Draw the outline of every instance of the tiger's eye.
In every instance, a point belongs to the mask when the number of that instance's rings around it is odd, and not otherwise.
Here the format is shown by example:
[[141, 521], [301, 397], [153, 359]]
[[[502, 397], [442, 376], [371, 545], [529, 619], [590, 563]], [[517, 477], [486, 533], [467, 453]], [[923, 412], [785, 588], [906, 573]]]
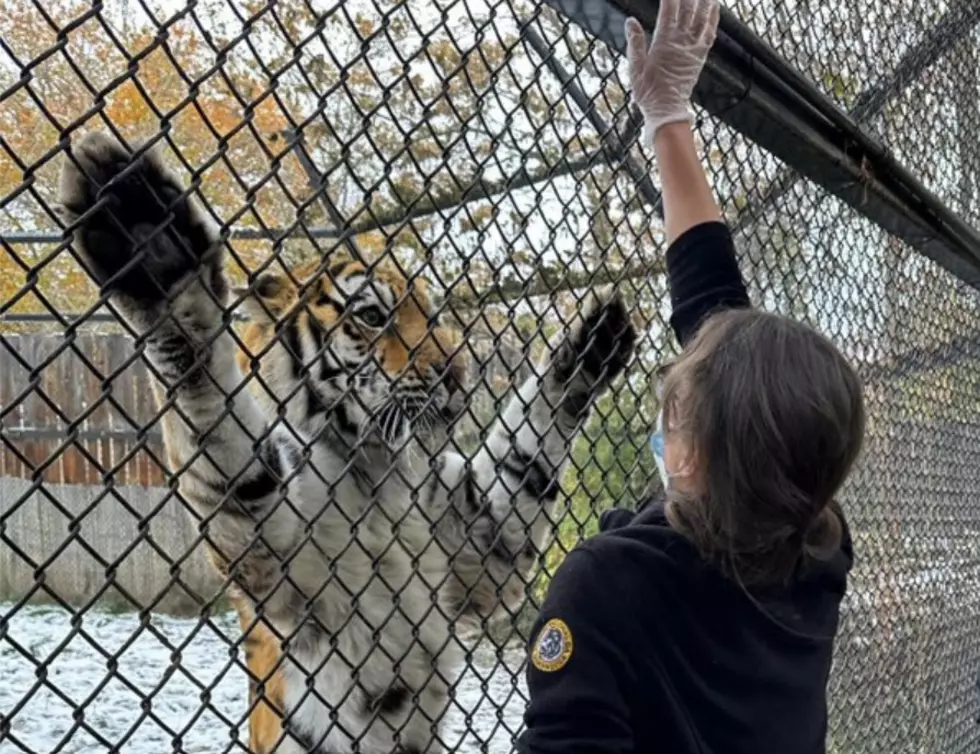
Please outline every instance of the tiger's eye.
[[387, 320], [387, 316], [378, 306], [369, 306], [355, 312], [355, 316], [359, 318], [365, 325], [371, 328], [380, 328], [384, 326]]
[[268, 298], [276, 295], [279, 291], [281, 286], [279, 280], [273, 275], [268, 273], [260, 276], [255, 283], [255, 292], [261, 298]]

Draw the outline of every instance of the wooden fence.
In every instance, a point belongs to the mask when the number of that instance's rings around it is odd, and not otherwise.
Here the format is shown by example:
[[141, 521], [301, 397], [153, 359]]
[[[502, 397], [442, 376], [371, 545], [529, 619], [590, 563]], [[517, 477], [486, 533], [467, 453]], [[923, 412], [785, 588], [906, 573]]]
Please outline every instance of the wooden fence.
[[156, 412], [146, 365], [135, 353], [130, 337], [120, 334], [80, 334], [69, 340], [60, 335], [4, 335], [0, 358], [0, 429], [3, 439], [3, 452], [0, 456], [0, 476], [33, 479], [62, 484], [97, 485], [110, 481], [119, 485], [158, 486], [165, 484], [160, 429], [154, 422]]
[[[67, 338], [63, 333], [0, 334], [0, 600], [30, 595], [81, 604], [100, 595], [107, 582], [114, 585], [105, 596], [129, 606], [130, 600], [172, 612], [194, 610], [220, 586], [198, 542], [199, 536], [181, 501], [169, 490], [160, 425], [147, 366], [125, 333], [79, 333]], [[471, 403], [477, 418], [467, 420], [470, 426], [492, 414], [502, 392], [528, 373], [522, 346], [490, 336], [479, 336], [474, 345], [478, 388]], [[462, 428], [462, 433], [475, 435], [475, 425]]]
[[61, 600], [78, 605], [95, 598], [127, 609], [148, 604], [174, 613], [197, 610], [201, 599], [211, 599], [220, 585], [205, 557], [192, 521], [177, 498], [168, 491], [161, 434], [147, 367], [125, 334], [78, 334], [71, 338], [60, 334], [0, 335], [0, 598], [19, 598], [26, 595], [38, 600]]

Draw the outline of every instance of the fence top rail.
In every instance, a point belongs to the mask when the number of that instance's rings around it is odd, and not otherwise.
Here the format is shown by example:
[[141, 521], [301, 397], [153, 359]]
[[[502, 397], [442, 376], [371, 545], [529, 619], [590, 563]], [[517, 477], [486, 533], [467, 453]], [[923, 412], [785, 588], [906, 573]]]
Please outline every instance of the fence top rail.
[[[802, 175], [836, 195], [872, 221], [932, 259], [974, 288], [980, 288], [980, 234], [948, 207], [851, 116], [843, 112], [744, 23], [723, 7], [718, 37], [695, 92], [695, 101], [710, 113], [774, 155]], [[659, 5], [655, 0], [546, 0], [548, 4], [580, 26], [586, 33], [621, 53], [626, 52], [624, 24], [627, 13], [636, 17], [648, 29], [654, 28]], [[975, 22], [980, 6], [974, 4], [972, 10], [967, 6], [963, 22]]]

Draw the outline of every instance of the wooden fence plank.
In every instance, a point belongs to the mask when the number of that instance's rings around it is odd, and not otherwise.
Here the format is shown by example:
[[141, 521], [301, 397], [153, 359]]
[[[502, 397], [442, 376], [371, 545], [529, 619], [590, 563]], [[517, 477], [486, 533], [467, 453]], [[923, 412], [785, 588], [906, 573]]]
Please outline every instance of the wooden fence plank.
[[[10, 350], [17, 347], [14, 339], [5, 337], [0, 345], [0, 433], [4, 433], [5, 439], [7, 431], [20, 427], [20, 418], [18, 414], [17, 407], [13, 405], [15, 370], [20, 370]], [[14, 453], [5, 444], [0, 444], [0, 475], [23, 477], [23, 465]]]
[[[147, 450], [164, 460], [159, 424], [152, 429], [156, 436], [140, 443], [136, 433], [157, 413], [147, 370], [141, 359], [132, 359], [134, 349], [128, 337], [121, 334], [84, 334], [40, 371], [37, 388], [25, 393], [30, 384], [29, 372], [65, 344], [62, 336], [38, 333], [4, 336], [7, 347], [0, 348], [0, 408], [10, 409], [1, 421], [5, 440], [29, 460], [26, 465], [11, 451], [3, 452], [2, 475], [30, 479], [39, 466], [51, 461], [42, 478], [49, 483], [102, 485], [104, 472], [138, 448], [138, 452], [115, 473], [116, 485], [158, 486], [164, 483], [165, 474]], [[68, 426], [94, 407], [77, 428], [77, 442], [62, 449]], [[103, 379], [120, 370], [108, 386], [119, 408], [112, 405], [102, 390]], [[42, 394], [58, 407], [64, 419], [44, 401]], [[99, 462], [89, 461], [82, 448]], [[20, 365], [17, 355], [29, 366]]]
[[102, 480], [102, 470], [105, 466], [106, 460], [100, 450], [100, 442], [87, 439], [94, 436], [93, 430], [111, 430], [108, 411], [104, 405], [101, 396], [101, 376], [106, 368], [106, 360], [102, 344], [104, 340], [103, 336], [88, 334], [83, 334], [76, 343], [79, 350], [91, 364], [93, 368], [82, 365], [82, 359], [78, 359], [80, 368], [84, 370], [85, 395], [81, 403], [83, 410], [90, 411], [84, 424], [85, 440], [81, 444], [90, 452], [99, 459], [101, 467], [84, 458], [80, 478], [87, 484], [99, 484]]

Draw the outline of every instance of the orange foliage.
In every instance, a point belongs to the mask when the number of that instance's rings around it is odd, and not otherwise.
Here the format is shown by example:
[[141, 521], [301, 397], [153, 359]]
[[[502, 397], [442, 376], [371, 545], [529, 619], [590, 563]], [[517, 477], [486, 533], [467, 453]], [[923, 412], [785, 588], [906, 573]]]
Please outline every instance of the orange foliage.
[[[155, 33], [143, 27], [127, 36], [114, 29], [129, 54], [141, 56], [135, 74], [105, 92], [100, 116], [98, 101], [61, 54], [51, 56], [35, 69], [32, 81], [0, 102], [0, 129], [9, 151], [0, 150], [0, 199], [6, 204], [0, 215], [4, 233], [25, 231], [61, 235], [61, 230], [42, 203], [52, 206], [62, 154], [56, 154], [65, 127], [82, 117], [84, 124], [72, 137], [109, 121], [128, 142], [156, 137], [164, 126], [191, 170], [209, 164], [201, 176], [201, 194], [219, 218], [232, 217], [249, 202], [246, 195], [252, 187], [235, 176], [265, 174], [271, 169], [267, 151], [273, 137], [289, 123], [268, 91], [268, 83], [240, 72], [231, 84], [238, 93], [253, 93], [257, 101], [240, 103], [232, 89], [217, 73], [194, 85], [196, 95], [167, 53], [185, 73], [211, 69], [214, 54], [190, 28], [178, 25], [168, 29], [166, 53]], [[98, 289], [66, 248], [55, 254], [58, 244], [34, 245], [15, 244], [0, 248], [0, 311], [45, 312], [44, 300], [64, 312], [81, 311], [96, 301]], [[70, 33], [67, 48], [73, 62], [96, 89], [126, 70], [125, 56], [97, 22], [89, 21]], [[57, 42], [57, 35], [29, 3], [0, 0], [0, 34], [23, 62], [42, 56]], [[276, 188], [262, 188], [249, 200], [256, 213], [270, 226], [282, 226], [294, 221], [293, 204]], [[250, 265], [257, 265], [269, 252], [269, 242], [236, 242], [233, 248]], [[301, 197], [306, 180], [302, 170], [286, 161], [279, 168], [279, 177]], [[57, 22], [64, 25], [92, 7], [83, 0], [70, 0], [58, 5]], [[187, 181], [191, 179], [181, 160], [171, 160]], [[22, 189], [30, 181], [42, 202]], [[247, 226], [252, 217], [247, 213], [234, 224]], [[212, 156], [223, 149], [224, 159], [211, 161]], [[252, 127], [238, 128], [246, 120]]]
[[[546, 131], [537, 125], [569, 116], [553, 99], [523, 85], [509, 65], [511, 38], [461, 47], [447, 26], [418, 45], [417, 30], [404, 13], [391, 13], [384, 34], [374, 37], [366, 54], [361, 43], [380, 29], [375, 14], [319, 18], [304, 4], [280, 4], [273, 20], [267, 0], [245, 0], [239, 8], [255, 16], [246, 41], [218, 19], [220, 2], [200, 2], [194, 15], [159, 28], [144, 14], [123, 19], [118, 4], [71, 0], [45, 4], [53, 24], [24, 0], [0, 0], [0, 36], [29, 75], [17, 88], [16, 69], [9, 67], [1, 86], [14, 89], [0, 104], [0, 228], [5, 236], [16, 232], [62, 234], [51, 210], [64, 148], [83, 132], [110, 124], [126, 141], [161, 140], [165, 156], [185, 182], [196, 181], [199, 194], [220, 225], [254, 229], [336, 225], [331, 205], [354, 223], [461, 196], [461, 186], [479, 176], [476, 163], [493, 154], [504, 171], [515, 153], [472, 123], [479, 115], [487, 89], [493, 87], [516, 103], [526, 90], [525, 113], [535, 140]], [[44, 245], [0, 244], [0, 311], [42, 311], [44, 299], [65, 313], [84, 310], [96, 300], [96, 289], [72, 255], [56, 242]], [[409, 227], [360, 234], [354, 241], [368, 256], [393, 253], [458, 274], [458, 259], [434, 250], [450, 221], [444, 218], [426, 230], [418, 219]], [[276, 251], [291, 265], [333, 249], [335, 240], [310, 241], [301, 231], [274, 248], [272, 240], [231, 240], [231, 274], [239, 281]], [[496, 216], [487, 205], [473, 203], [451, 220], [455, 229], [469, 237], [506, 223], [517, 237], [520, 222]], [[326, 181], [307, 173], [285, 135], [299, 125], [312, 161], [327, 172]], [[542, 154], [575, 152], [595, 146], [582, 137], [536, 145]], [[468, 275], [479, 286], [493, 283], [491, 262], [473, 262]], [[408, 66], [390, 47], [411, 49], [421, 65]], [[466, 150], [454, 147], [466, 131]], [[382, 0], [383, 7], [394, 10], [397, 0]], [[85, 17], [66, 34], [58, 31]]]

